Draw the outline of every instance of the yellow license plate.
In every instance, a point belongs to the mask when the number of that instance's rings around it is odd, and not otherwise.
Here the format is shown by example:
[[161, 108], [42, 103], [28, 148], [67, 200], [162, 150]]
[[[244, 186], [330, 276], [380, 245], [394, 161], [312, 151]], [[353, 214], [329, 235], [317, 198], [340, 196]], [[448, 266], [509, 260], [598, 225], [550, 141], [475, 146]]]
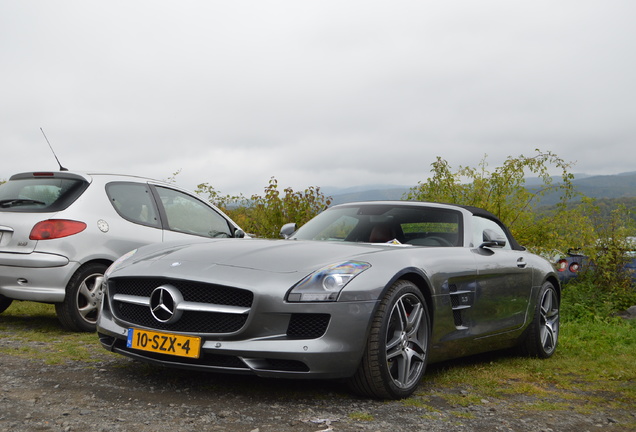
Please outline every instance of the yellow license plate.
[[197, 337], [166, 333], [130, 328], [128, 330], [127, 347], [145, 351], [184, 357], [199, 358], [201, 343], [201, 338]]

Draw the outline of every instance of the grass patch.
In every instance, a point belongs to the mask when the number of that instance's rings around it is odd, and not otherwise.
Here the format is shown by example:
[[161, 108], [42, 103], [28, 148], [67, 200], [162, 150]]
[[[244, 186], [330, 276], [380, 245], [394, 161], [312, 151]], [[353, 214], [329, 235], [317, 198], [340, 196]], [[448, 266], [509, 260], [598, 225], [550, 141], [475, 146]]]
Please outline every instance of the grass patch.
[[353, 412], [347, 415], [351, 420], [358, 421], [362, 421], [369, 422], [374, 421], [374, 416], [368, 413], [364, 412]]
[[[561, 328], [561, 342], [556, 354], [552, 358], [544, 360], [518, 357], [511, 353], [502, 352], [471, 357], [432, 366], [424, 377], [424, 384], [419, 391], [419, 395], [441, 387], [459, 386], [467, 390], [460, 394], [442, 394], [449, 404], [463, 406], [479, 404], [482, 399], [499, 398], [519, 394], [545, 399], [554, 396], [571, 398], [583, 402], [589, 398], [589, 394], [578, 396], [581, 392], [605, 394], [612, 394], [613, 401], [636, 407], [636, 343], [634, 336], [636, 329], [633, 322], [601, 323], [585, 327], [575, 323], [564, 323]], [[590, 334], [601, 335], [590, 340]]]
[[11, 344], [0, 344], [0, 352], [8, 354], [44, 360], [48, 364], [60, 364], [70, 361], [81, 361], [88, 362], [97, 361], [96, 355], [108, 354], [100, 345], [95, 333], [75, 333], [65, 330], [57, 319], [54, 305], [23, 301], [14, 301], [10, 307], [0, 315], [0, 332], [10, 334], [12, 338], [25, 343], [21, 345]]
[[[566, 302], [562, 316], [559, 346], [554, 356], [548, 359], [538, 359], [521, 357], [512, 352], [489, 353], [456, 360], [430, 366], [417, 393], [403, 402], [407, 404], [418, 404], [428, 396], [440, 398], [451, 407], [465, 407], [510, 399], [520, 395], [524, 397], [522, 402], [527, 409], [546, 411], [556, 411], [570, 409], [583, 413], [593, 412], [596, 406], [604, 406], [627, 411], [636, 411], [636, 321], [608, 316], [600, 320], [598, 314], [588, 314], [584, 320], [570, 314]], [[436, 390], [449, 388], [461, 390], [452, 392]]]

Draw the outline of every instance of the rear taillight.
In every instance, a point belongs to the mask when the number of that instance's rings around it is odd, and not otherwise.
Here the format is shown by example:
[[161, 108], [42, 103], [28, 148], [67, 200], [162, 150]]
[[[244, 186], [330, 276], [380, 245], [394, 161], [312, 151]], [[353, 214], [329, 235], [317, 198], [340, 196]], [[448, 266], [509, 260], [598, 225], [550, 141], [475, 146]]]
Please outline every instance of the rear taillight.
[[44, 240], [55, 239], [70, 236], [82, 232], [87, 226], [85, 223], [77, 221], [57, 219], [51, 219], [49, 220], [41, 221], [34, 226], [29, 237], [32, 240]]
[[567, 259], [562, 259], [557, 262], [557, 263], [556, 267], [557, 271], [562, 272], [568, 270], [573, 273], [577, 273], [580, 269], [580, 263], [576, 262], [576, 261], [569, 263]]
[[557, 271], [564, 271], [568, 270], [573, 273], [578, 273], [579, 270], [581, 270], [581, 264], [574, 261], [570, 263], [566, 259], [562, 259], [557, 263], [556, 268], [557, 266]]
[[557, 267], [556, 265], [557, 271], [562, 272], [566, 270], [568, 265], [567, 262], [567, 260], [563, 259], [562, 259], [557, 262]]

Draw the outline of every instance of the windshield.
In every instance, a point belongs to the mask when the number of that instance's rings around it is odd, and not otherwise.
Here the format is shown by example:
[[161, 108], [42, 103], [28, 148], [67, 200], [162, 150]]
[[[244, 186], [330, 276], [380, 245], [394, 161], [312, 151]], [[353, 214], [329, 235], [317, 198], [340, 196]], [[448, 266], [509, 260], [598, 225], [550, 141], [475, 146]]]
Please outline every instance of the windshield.
[[311, 220], [297, 231], [291, 238], [295, 239], [329, 241], [382, 243], [407, 244], [425, 246], [460, 246], [463, 237], [462, 214], [457, 211], [432, 207], [405, 205], [375, 204], [364, 204], [360, 205], [340, 206], [325, 211]]
[[75, 178], [47, 178], [35, 177], [31, 178], [12, 179], [0, 186], [0, 211], [23, 212], [47, 212], [60, 211], [67, 207], [81, 195], [88, 185], [88, 182]]

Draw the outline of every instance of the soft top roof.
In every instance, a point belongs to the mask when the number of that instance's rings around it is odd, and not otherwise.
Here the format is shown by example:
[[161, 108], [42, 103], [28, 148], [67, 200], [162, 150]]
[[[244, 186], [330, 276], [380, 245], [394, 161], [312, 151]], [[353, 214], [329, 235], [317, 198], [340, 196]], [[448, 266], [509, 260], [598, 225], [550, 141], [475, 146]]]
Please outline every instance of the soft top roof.
[[485, 218], [493, 221], [499, 225], [504, 231], [510, 240], [510, 245], [513, 250], [524, 250], [526, 249], [517, 242], [507, 226], [504, 225], [499, 218], [492, 213], [482, 208], [473, 206], [453, 204], [451, 203], [441, 203], [422, 201], [415, 201], [389, 200], [387, 201], [367, 201], [344, 203], [338, 204], [334, 207], [344, 206], [367, 205], [407, 205], [411, 204], [420, 205], [428, 205], [454, 207], [463, 209], [471, 213], [476, 216]]

